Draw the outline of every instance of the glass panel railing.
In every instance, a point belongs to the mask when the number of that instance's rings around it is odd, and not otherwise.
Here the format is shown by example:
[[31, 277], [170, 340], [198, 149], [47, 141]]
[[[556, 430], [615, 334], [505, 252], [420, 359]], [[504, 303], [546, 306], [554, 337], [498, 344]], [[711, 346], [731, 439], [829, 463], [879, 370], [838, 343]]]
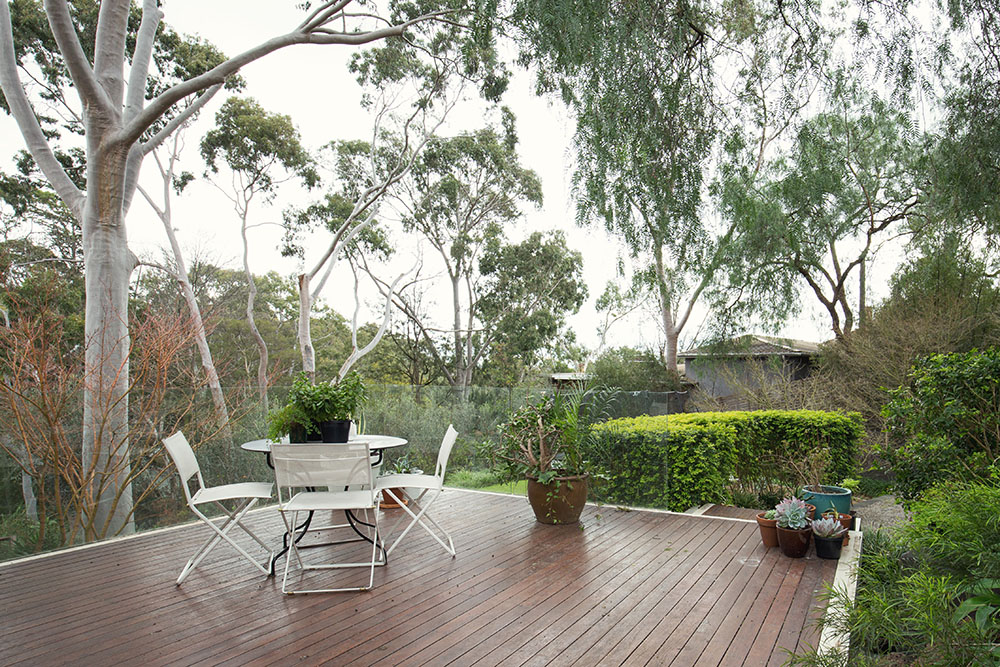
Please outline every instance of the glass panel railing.
[[[107, 478], [126, 479], [132, 483], [134, 529], [142, 531], [189, 521], [192, 517], [185, 505], [179, 479], [159, 440], [181, 429], [195, 448], [206, 483], [210, 485], [252, 480], [269, 481], [274, 476], [261, 455], [242, 450], [239, 444], [266, 436], [267, 414], [253, 389], [227, 390], [231, 421], [228, 429], [220, 429], [209, 391], [177, 389], [134, 393], [130, 399], [129, 467], [109, 465], [101, 469]], [[81, 473], [81, 412], [71, 399], [51, 420], [29, 402], [19, 408], [36, 422], [36, 430], [0, 432], [5, 447], [0, 452], [0, 561], [87, 539], [78, 517]], [[361, 424], [363, 431], [407, 438], [409, 445], [387, 454], [387, 465], [405, 454], [411, 466], [433, 471], [439, 445], [449, 422], [461, 433], [449, 462], [449, 471], [488, 481], [488, 463], [477, 455], [477, 444], [497, 437], [498, 427], [510, 411], [545, 390], [506, 388], [372, 385]], [[683, 400], [676, 395], [647, 392], [620, 392], [612, 406], [612, 417], [683, 411]], [[283, 405], [288, 387], [278, 386], [269, 389], [268, 402], [272, 408]], [[90, 539], [101, 532], [92, 528]], [[15, 423], [6, 415], [3, 423]], [[47, 518], [41, 531], [41, 517]]]

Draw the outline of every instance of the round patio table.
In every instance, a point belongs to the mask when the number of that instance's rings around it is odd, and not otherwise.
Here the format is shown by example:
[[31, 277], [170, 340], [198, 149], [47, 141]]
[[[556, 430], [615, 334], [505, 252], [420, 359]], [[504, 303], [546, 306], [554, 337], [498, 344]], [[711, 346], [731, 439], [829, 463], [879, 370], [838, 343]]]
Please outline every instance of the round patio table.
[[[354, 443], [362, 443], [367, 442], [372, 453], [378, 453], [378, 458], [372, 461], [372, 466], [376, 467], [382, 464], [384, 450], [402, 446], [408, 443], [406, 439], [394, 436], [374, 434], [366, 434], [353, 436], [347, 442]], [[241, 448], [246, 451], [266, 454], [268, 467], [274, 468], [271, 459], [271, 449], [272, 441], [268, 439], [257, 439], [241, 444]], [[370, 542], [369, 538], [359, 531], [355, 523], [371, 526], [353, 516], [353, 512], [345, 511], [350, 527], [363, 539]], [[295, 539], [296, 545], [308, 531], [314, 513], [310, 511], [304, 522], [295, 529], [299, 534]], [[289, 548], [286, 534], [283, 538], [283, 548], [271, 558], [270, 569], [270, 576], [274, 576], [276, 560], [285, 555]], [[323, 444], [318, 441], [306, 444]]]
[[[394, 436], [374, 434], [364, 434], [351, 437], [348, 442], [355, 443], [368, 442], [370, 450], [374, 453], [378, 452], [378, 459], [374, 462], [373, 466], [381, 465], [383, 450], [403, 446], [409, 443], [406, 439]], [[242, 443], [241, 448], [247, 451], [267, 454], [268, 466], [271, 466], [270, 453], [272, 441], [268, 439], [259, 439]], [[313, 444], [322, 444], [314, 442]]]

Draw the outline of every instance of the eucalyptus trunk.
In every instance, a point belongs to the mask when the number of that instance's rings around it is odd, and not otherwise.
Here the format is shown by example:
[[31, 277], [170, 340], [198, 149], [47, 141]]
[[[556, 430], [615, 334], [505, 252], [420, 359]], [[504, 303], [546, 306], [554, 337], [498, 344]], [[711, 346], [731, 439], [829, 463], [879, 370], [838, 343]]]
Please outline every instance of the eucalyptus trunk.
[[303, 273], [298, 276], [299, 301], [298, 340], [302, 358], [302, 369], [307, 375], [311, 381], [315, 382], [316, 377], [315, 362], [315, 352], [311, 337], [311, 312], [312, 300], [309, 274]]
[[101, 148], [106, 131], [98, 131], [102, 120], [92, 118], [88, 120], [87, 155], [87, 200], [83, 209], [82, 234], [85, 274], [85, 378], [83, 398], [82, 471], [86, 481], [83, 526], [84, 537], [87, 541], [134, 531], [132, 515], [131, 463], [129, 459], [129, 367], [128, 288], [130, 275], [135, 266], [135, 258], [128, 248], [123, 208], [126, 172], [127, 150]]

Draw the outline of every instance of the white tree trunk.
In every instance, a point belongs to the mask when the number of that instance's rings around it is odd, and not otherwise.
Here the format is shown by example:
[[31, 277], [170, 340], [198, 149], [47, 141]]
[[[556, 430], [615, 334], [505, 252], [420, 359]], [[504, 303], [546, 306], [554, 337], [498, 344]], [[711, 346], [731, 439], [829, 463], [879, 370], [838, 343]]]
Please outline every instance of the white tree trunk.
[[257, 291], [253, 276], [250, 270], [248, 258], [248, 247], [246, 209], [244, 208], [242, 215], [241, 235], [243, 243], [243, 259], [244, 271], [248, 286], [248, 292], [246, 314], [249, 327], [258, 348], [259, 358], [257, 378], [259, 398], [265, 415], [269, 410], [267, 394], [267, 371], [269, 363], [267, 345], [255, 324], [254, 307]]
[[663, 261], [662, 246], [654, 239], [654, 254], [659, 306], [665, 337], [665, 346], [663, 356], [663, 361], [668, 370], [677, 371], [677, 349], [680, 330], [675, 321], [670, 294], [670, 290]]
[[186, 264], [172, 223], [171, 190], [174, 172], [174, 167], [179, 151], [178, 133], [174, 137], [168, 168], [164, 169], [158, 157], [155, 158], [163, 180], [163, 193], [164, 203], [162, 211], [144, 189], [139, 188], [144, 197], [160, 218], [172, 250], [175, 266], [174, 276], [177, 281], [191, 317], [197, 347], [213, 400], [214, 408], [225, 438], [231, 441], [232, 437], [229, 421], [228, 408], [208, 342], [203, 318], [186, 268]]
[[133, 532], [131, 476], [128, 431], [128, 392], [129, 364], [128, 293], [129, 277], [135, 265], [134, 257], [128, 249], [122, 206], [126, 155], [103, 155], [100, 146], [101, 133], [92, 131], [88, 138], [88, 196], [83, 218], [83, 246], [85, 269], [85, 386], [83, 400], [82, 458], [88, 504], [92, 504], [92, 515], [84, 517], [84, 535], [87, 540]]
[[298, 276], [299, 304], [298, 339], [302, 358], [302, 369], [313, 383], [316, 379], [315, 360], [315, 353], [311, 338], [311, 312], [312, 300], [309, 274], [303, 273]]

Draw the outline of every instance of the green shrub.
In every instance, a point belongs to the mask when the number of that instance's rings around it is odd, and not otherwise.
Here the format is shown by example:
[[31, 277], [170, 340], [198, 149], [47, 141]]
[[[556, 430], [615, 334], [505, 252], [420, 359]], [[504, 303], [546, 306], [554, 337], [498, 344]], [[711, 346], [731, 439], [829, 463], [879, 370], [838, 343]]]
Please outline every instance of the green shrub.
[[[843, 612], [826, 616], [823, 623], [851, 636], [851, 665], [915, 664], [928, 665], [977, 665], [996, 664], [995, 648], [1000, 637], [1000, 626], [985, 616], [993, 610], [995, 580], [978, 578], [984, 573], [996, 571], [996, 516], [999, 491], [978, 486], [960, 487], [950, 486], [936, 489], [914, 507], [914, 521], [896, 534], [883, 531], [865, 532], [863, 550], [857, 573], [857, 593], [852, 602], [844, 589], [828, 590], [827, 597], [837, 601]], [[815, 664], [806, 659], [795, 659], [790, 664]]]
[[857, 450], [864, 432], [858, 416], [815, 411], [761, 411], [754, 412], [694, 413], [612, 420], [598, 426], [598, 444], [588, 454], [611, 473], [604, 500], [631, 505], [661, 507], [680, 511], [697, 504], [726, 501], [731, 477], [748, 483], [772, 479], [780, 462], [804, 458], [821, 447], [830, 451], [830, 462], [822, 479], [823, 483], [836, 483], [854, 472]]
[[49, 520], [46, 524], [46, 530], [39, 545], [40, 529], [40, 524], [28, 518], [22, 506], [12, 513], [0, 517], [0, 538], [5, 538], [0, 543], [0, 561], [29, 555], [43, 551], [47, 551], [57, 548], [61, 543], [59, 528], [58, 524], [53, 520]]
[[916, 363], [908, 376], [908, 384], [893, 391], [883, 413], [887, 420], [890, 438], [880, 452], [896, 476], [897, 494], [909, 501], [919, 497], [926, 489], [944, 480], [972, 481], [989, 479], [1000, 454], [1000, 350], [994, 348], [981, 352], [976, 350], [966, 353], [932, 355]]
[[1000, 487], [983, 484], [952, 484], [934, 487], [912, 506], [912, 520], [902, 528], [902, 538], [922, 562], [936, 571], [947, 573], [969, 584], [979, 579], [1000, 579]]

